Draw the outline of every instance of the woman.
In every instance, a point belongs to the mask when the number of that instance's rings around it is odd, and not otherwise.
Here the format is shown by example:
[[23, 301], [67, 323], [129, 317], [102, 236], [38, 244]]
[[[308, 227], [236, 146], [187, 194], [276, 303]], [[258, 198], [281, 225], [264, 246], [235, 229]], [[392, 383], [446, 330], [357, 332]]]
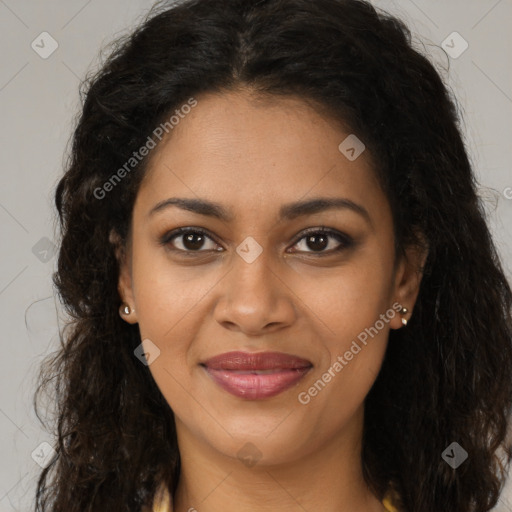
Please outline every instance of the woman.
[[62, 235], [55, 285], [73, 320], [62, 338], [63, 346], [44, 372], [41, 388], [56, 381], [58, 454], [39, 480], [36, 510], [65, 512], [97, 510], [260, 511], [276, 510], [461, 512], [490, 510], [497, 502], [512, 449], [506, 435], [512, 398], [511, 293], [489, 232], [459, 128], [455, 104], [431, 63], [411, 47], [409, 30], [398, 20], [358, 0], [192, 0], [173, 5], [160, 4], [138, 29], [118, 44], [99, 72], [90, 79], [67, 170], [55, 191]]

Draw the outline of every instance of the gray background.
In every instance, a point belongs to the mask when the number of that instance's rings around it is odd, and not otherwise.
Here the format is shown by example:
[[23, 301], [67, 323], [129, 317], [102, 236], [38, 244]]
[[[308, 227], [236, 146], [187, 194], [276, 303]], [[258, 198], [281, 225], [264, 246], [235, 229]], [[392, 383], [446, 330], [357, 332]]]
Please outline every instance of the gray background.
[[[85, 72], [97, 67], [99, 50], [117, 35], [131, 29], [152, 5], [152, 1], [49, 0], [44, 2], [0, 0], [0, 43], [3, 49], [0, 70], [1, 145], [0, 228], [1, 232], [0, 311], [3, 328], [3, 356], [0, 360], [0, 512], [31, 509], [39, 466], [35, 460], [43, 460], [45, 451], [38, 448], [43, 441], [53, 445], [54, 440], [42, 430], [34, 414], [32, 404], [37, 368], [43, 357], [56, 347], [58, 326], [65, 320], [53, 295], [51, 276], [56, 264], [53, 242], [58, 240], [53, 203], [54, 188], [61, 173], [75, 114], [79, 108], [78, 85]], [[439, 71], [452, 88], [460, 103], [467, 143], [486, 203], [489, 221], [509, 279], [512, 259], [512, 219], [511, 126], [512, 94], [510, 56], [512, 52], [512, 0], [373, 0], [374, 4], [399, 15], [413, 30], [418, 48], [429, 52]], [[45, 60], [30, 46], [34, 40], [39, 52], [49, 50], [50, 42], [46, 38], [43, 50], [40, 34], [47, 31], [58, 43], [58, 48]], [[496, 511], [512, 511], [512, 483], [510, 479]], [[457, 31], [469, 45], [460, 56], [463, 41], [450, 35]], [[453, 56], [449, 57], [440, 47], [446, 39]]]

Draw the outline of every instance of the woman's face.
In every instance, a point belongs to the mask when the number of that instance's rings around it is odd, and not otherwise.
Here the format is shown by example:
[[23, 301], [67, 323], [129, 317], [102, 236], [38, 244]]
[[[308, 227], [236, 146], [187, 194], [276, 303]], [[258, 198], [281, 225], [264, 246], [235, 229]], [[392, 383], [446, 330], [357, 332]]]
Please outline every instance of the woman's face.
[[[131, 245], [120, 275], [119, 288], [122, 298], [136, 311], [125, 319], [131, 323], [138, 322], [153, 377], [174, 412], [180, 443], [189, 441], [222, 454], [239, 458], [244, 454], [267, 464], [291, 461], [337, 442], [352, 447], [361, 433], [364, 401], [381, 368], [390, 329], [402, 326], [396, 302], [412, 310], [420, 281], [403, 261], [393, 273], [394, 243], [390, 207], [374, 176], [366, 152], [345, 133], [296, 98], [278, 99], [271, 103], [255, 103], [246, 92], [199, 96], [197, 105], [179, 121], [158, 151], [140, 188], [133, 210]], [[233, 351], [248, 353], [276, 352], [296, 357], [251, 359], [240, 367], [242, 359], [227, 357], [216, 365], [208, 359]], [[154, 210], [159, 203], [175, 197], [183, 201]], [[168, 234], [179, 227], [190, 231], [173, 236]], [[327, 206], [319, 200], [338, 201], [338, 206]]]

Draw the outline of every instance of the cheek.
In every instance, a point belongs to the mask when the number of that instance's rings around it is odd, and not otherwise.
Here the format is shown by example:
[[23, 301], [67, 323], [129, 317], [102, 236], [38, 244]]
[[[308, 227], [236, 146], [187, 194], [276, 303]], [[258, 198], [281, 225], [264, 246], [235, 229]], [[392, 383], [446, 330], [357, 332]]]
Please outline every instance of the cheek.
[[[396, 313], [391, 304], [391, 259], [385, 257], [385, 253], [381, 252], [382, 257], [370, 257], [363, 254], [349, 266], [322, 279], [315, 279], [315, 286], [309, 288], [310, 306], [319, 320], [321, 339], [319, 343], [328, 353], [306, 384], [315, 388], [301, 388], [318, 404], [328, 401], [340, 401], [346, 405], [340, 412], [354, 409], [362, 402], [378, 374], [385, 354], [390, 327], [389, 323]], [[368, 251], [368, 255], [379, 254], [379, 251]]]
[[[146, 251], [142, 249], [133, 253], [133, 284], [136, 301], [135, 306], [141, 339], [148, 339], [158, 347], [159, 355], [149, 367], [156, 382], [172, 406], [174, 397], [180, 396], [183, 387], [190, 379], [190, 370], [188, 362], [189, 349], [198, 327], [197, 316], [209, 291], [215, 283], [214, 277], [205, 272], [201, 279], [197, 277], [197, 267], [195, 272], [196, 278], [191, 277], [193, 270], [174, 267], [156, 251]], [[200, 314], [204, 318], [204, 311]]]
[[389, 321], [394, 314], [394, 310], [386, 306], [382, 307], [382, 296], [376, 288], [368, 289], [371, 294], [359, 296], [360, 289], [356, 286], [353, 297], [351, 293], [351, 286], [346, 286], [344, 295], [336, 301], [332, 296], [330, 303], [324, 298], [328, 313], [321, 318], [328, 324], [329, 330], [321, 329], [325, 334], [318, 344], [326, 351], [326, 356], [298, 391], [297, 400], [306, 407], [313, 416], [319, 418], [319, 424], [334, 433], [339, 426], [347, 422], [363, 404], [366, 397], [379, 373], [385, 355], [389, 333]]
[[141, 332], [148, 337], [153, 337], [167, 343], [167, 340], [175, 340], [178, 346], [183, 331], [188, 329], [192, 318], [197, 317], [197, 311], [207, 299], [208, 295], [219, 279], [218, 273], [209, 266], [193, 266], [179, 265], [171, 261], [163, 248], [149, 248], [141, 247], [133, 251], [133, 285], [136, 302], [137, 318]]
[[341, 344], [340, 349], [344, 347], [347, 341], [355, 337], [366, 328], [374, 324], [381, 314], [385, 313], [390, 307], [391, 293], [391, 263], [382, 258], [368, 258], [363, 254], [348, 265], [335, 271], [331, 271], [323, 276], [316, 275], [313, 282], [309, 279], [304, 278], [301, 285], [303, 289], [299, 292], [301, 297], [308, 297], [304, 300], [317, 317], [324, 325], [330, 344], [333, 348]]

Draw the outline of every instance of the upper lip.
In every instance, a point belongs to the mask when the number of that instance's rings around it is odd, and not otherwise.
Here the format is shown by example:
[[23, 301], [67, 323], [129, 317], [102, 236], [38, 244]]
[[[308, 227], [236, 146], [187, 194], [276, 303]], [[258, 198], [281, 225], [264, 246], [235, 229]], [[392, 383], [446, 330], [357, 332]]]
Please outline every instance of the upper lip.
[[239, 351], [232, 351], [215, 356], [201, 363], [210, 369], [219, 370], [252, 370], [293, 369], [311, 367], [312, 363], [308, 360], [290, 354], [279, 352], [260, 352], [254, 353]]

